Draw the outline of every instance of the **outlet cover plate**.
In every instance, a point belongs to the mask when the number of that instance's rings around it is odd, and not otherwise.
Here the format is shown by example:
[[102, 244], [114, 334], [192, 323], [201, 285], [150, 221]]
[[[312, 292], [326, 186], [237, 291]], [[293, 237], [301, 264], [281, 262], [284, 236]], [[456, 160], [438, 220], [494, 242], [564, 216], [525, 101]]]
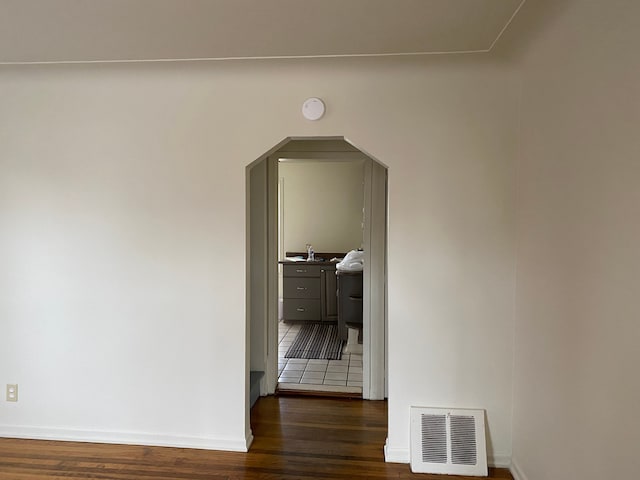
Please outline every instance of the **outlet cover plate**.
[[7, 384], [6, 387], [6, 401], [11, 402], [17, 402], [18, 400], [18, 385], [16, 384]]

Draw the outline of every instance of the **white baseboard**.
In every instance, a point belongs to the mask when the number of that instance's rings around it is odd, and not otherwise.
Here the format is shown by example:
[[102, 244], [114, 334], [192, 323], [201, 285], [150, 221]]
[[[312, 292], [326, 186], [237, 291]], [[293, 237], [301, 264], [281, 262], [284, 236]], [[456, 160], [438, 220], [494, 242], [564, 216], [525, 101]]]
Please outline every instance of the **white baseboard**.
[[242, 451], [246, 452], [248, 451], [252, 443], [253, 443], [254, 437], [252, 433], [251, 431], [246, 438], [245, 441], [246, 449]]
[[385, 462], [392, 463], [403, 463], [407, 464], [410, 463], [410, 453], [408, 448], [396, 448], [390, 447], [388, 443], [388, 439], [385, 440], [384, 450]]
[[28, 439], [103, 443], [187, 448], [229, 451], [247, 452], [253, 438], [252, 434], [247, 438], [223, 438], [170, 435], [162, 435], [134, 432], [97, 431], [21, 426], [0, 425], [0, 437]]
[[[389, 463], [403, 463], [407, 464], [410, 463], [410, 450], [407, 448], [393, 448], [388, 445], [388, 440], [387, 438], [384, 448], [385, 461]], [[499, 468], [509, 468], [512, 466], [511, 457], [508, 455], [495, 455], [493, 456], [489, 456], [487, 460], [488, 466]], [[524, 476], [521, 480], [527, 480]]]
[[516, 460], [512, 459], [510, 471], [515, 480], [528, 480], [526, 475], [523, 473]]
[[511, 455], [494, 455], [492, 456], [488, 456], [488, 466], [496, 468], [507, 468], [507, 469], [511, 467]]

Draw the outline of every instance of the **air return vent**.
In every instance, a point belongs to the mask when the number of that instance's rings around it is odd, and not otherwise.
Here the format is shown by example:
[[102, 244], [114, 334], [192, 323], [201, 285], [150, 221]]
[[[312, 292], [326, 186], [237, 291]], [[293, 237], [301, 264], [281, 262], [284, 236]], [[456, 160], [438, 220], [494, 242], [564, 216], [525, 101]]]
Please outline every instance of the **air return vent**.
[[484, 410], [450, 409], [443, 409], [411, 407], [411, 470], [416, 473], [426, 473], [479, 476], [487, 476], [488, 472], [487, 467], [484, 416]]

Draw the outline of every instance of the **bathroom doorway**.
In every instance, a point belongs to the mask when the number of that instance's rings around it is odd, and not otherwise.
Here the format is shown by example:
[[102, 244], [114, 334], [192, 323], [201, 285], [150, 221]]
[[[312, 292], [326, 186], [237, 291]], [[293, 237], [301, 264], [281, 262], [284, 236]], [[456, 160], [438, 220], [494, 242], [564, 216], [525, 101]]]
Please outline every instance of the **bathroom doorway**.
[[278, 159], [278, 243], [279, 247], [278, 388], [279, 393], [294, 393], [335, 394], [361, 397], [363, 385], [362, 336], [363, 331], [362, 314], [363, 273], [361, 258], [364, 253], [364, 189], [367, 157], [357, 158], [353, 154], [343, 158], [338, 151], [334, 158], [314, 159], [282, 152]]
[[[286, 139], [247, 167], [247, 219], [248, 241], [247, 249], [248, 289], [247, 303], [248, 321], [248, 338], [247, 359], [252, 374], [246, 377], [251, 397], [247, 399], [250, 407], [257, 396], [275, 393], [282, 370], [278, 364], [280, 322], [280, 261], [287, 256], [287, 250], [279, 241], [281, 223], [277, 222], [280, 215], [278, 192], [280, 184], [279, 159], [312, 162], [345, 162], [360, 165], [363, 172], [361, 225], [364, 266], [362, 285], [362, 359], [354, 358], [353, 366], [357, 369], [357, 362], [362, 361], [362, 397], [366, 399], [382, 399], [386, 397], [386, 285], [387, 167], [341, 138]], [[308, 187], [323, 189], [311, 179]], [[325, 253], [347, 253], [343, 252], [320, 252]], [[315, 241], [310, 238], [306, 243]]]

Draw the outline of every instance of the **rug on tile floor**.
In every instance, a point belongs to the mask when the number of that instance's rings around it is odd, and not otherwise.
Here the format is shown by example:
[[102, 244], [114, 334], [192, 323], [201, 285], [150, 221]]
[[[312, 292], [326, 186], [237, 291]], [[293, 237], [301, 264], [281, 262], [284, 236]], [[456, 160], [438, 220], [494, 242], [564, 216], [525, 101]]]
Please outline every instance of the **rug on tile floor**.
[[285, 354], [285, 358], [320, 359], [337, 360], [341, 359], [342, 353], [343, 341], [339, 338], [337, 325], [331, 324], [303, 324], [294, 341]]

